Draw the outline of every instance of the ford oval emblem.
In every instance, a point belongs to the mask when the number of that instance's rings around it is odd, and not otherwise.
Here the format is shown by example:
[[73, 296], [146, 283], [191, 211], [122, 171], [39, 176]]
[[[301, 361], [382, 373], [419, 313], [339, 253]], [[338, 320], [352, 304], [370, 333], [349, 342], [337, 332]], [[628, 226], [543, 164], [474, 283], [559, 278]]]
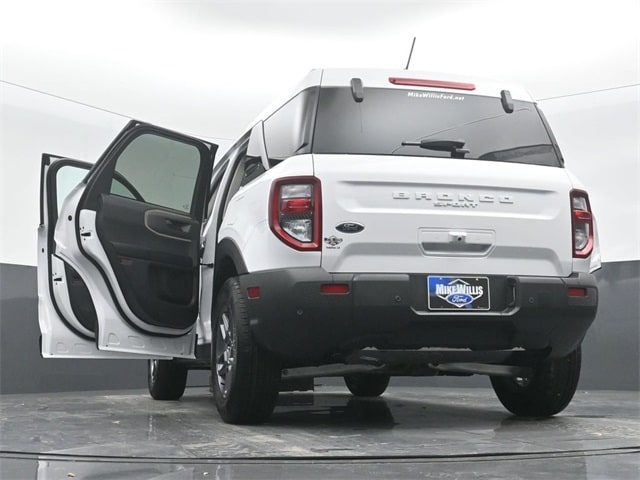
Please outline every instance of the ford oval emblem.
[[354, 222], [345, 222], [338, 224], [335, 228], [339, 231], [347, 234], [358, 233], [364, 230], [364, 226], [358, 223]]
[[474, 298], [470, 295], [462, 293], [454, 293], [456, 294], [451, 294], [446, 297], [446, 301], [458, 307], [462, 307], [468, 305], [474, 301]]

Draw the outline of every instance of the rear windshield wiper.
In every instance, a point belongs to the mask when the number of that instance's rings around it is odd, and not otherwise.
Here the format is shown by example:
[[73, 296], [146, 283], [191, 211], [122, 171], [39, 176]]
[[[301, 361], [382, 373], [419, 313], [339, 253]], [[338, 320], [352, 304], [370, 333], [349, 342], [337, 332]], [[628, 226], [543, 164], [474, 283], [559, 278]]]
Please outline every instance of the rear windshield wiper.
[[403, 146], [417, 146], [421, 148], [430, 150], [450, 152], [453, 158], [464, 158], [465, 154], [469, 153], [469, 149], [464, 149], [465, 141], [461, 139], [432, 139], [430, 140], [422, 140], [418, 142], [412, 141], [404, 141], [400, 144]]

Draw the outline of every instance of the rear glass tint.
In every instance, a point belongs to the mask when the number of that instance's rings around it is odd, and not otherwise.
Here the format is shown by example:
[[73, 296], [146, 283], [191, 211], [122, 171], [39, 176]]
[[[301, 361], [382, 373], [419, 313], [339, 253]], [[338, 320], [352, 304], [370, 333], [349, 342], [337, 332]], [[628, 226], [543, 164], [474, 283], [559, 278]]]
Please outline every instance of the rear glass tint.
[[371, 88], [365, 88], [363, 101], [357, 104], [353, 99], [350, 87], [324, 87], [320, 91], [312, 152], [320, 154], [359, 154], [452, 157], [451, 152], [428, 149], [417, 146], [402, 146], [403, 142], [419, 143], [424, 140], [464, 140], [465, 159], [511, 162], [551, 166], [561, 166], [551, 139], [534, 104], [530, 102], [514, 101], [514, 112], [509, 114], [504, 111], [499, 98], [453, 93], [418, 90]]

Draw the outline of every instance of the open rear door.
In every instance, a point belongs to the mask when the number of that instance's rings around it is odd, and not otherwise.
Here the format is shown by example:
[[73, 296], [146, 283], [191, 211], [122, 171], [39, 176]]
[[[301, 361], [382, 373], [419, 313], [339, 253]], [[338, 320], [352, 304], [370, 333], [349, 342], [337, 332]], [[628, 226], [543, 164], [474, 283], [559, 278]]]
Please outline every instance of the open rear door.
[[[98, 346], [84, 356], [97, 357], [112, 352], [121, 352], [127, 356], [194, 358], [195, 324], [198, 314], [200, 242], [202, 216], [216, 147], [193, 138], [139, 122], [130, 122], [85, 177], [62, 201], [56, 199], [57, 219], [44, 212], [39, 235], [40, 240], [39, 285], [41, 300], [40, 318], [43, 356], [72, 356], [70, 345], [83, 345], [83, 352], [91, 345]], [[56, 296], [57, 273], [63, 271], [68, 293], [71, 283], [81, 287], [71, 293], [67, 303], [64, 295]], [[61, 177], [56, 163], [57, 175], [45, 175], [43, 183], [44, 203], [50, 208], [52, 204], [47, 178]], [[61, 324], [76, 343], [60, 346]], [[56, 326], [54, 333], [46, 330], [52, 325]], [[55, 312], [58, 322], [50, 321]]]

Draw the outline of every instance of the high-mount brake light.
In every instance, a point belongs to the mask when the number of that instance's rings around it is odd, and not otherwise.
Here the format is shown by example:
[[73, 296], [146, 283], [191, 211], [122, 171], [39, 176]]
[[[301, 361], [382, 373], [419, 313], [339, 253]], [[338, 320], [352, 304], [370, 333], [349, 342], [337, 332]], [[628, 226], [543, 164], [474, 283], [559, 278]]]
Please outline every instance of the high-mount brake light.
[[308, 176], [304, 177], [289, 177], [276, 180], [272, 186], [270, 196], [270, 228], [279, 239], [287, 245], [297, 250], [306, 251], [321, 251], [321, 184], [319, 178]]
[[592, 252], [594, 244], [594, 234], [593, 219], [589, 200], [587, 192], [580, 190], [572, 190], [570, 193], [572, 229], [573, 247], [573, 258], [587, 258]]
[[471, 91], [476, 89], [475, 85], [470, 83], [456, 82], [436, 80], [408, 78], [394, 77], [389, 77], [389, 82], [395, 85], [424, 87], [439, 88], [464, 90]]

